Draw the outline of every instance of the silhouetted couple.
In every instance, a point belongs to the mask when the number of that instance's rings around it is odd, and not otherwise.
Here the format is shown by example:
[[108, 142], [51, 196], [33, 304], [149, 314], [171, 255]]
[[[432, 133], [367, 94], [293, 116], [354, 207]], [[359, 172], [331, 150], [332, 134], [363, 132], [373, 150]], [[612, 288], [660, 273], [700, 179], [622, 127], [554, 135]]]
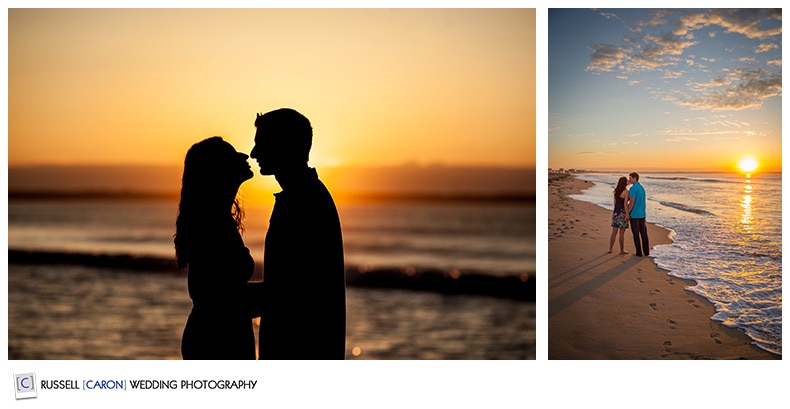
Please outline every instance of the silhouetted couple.
[[249, 283], [254, 271], [254, 262], [242, 239], [241, 210], [237, 197], [239, 185], [253, 177], [246, 154], [237, 151], [220, 137], [212, 137], [193, 145], [186, 154], [175, 238], [176, 257], [179, 267], [188, 270], [188, 287], [193, 306], [185, 327], [181, 346], [183, 359], [255, 359], [255, 344], [251, 318], [261, 317], [259, 337], [259, 359], [345, 359], [345, 282], [342, 237], [337, 210], [330, 194], [308, 162], [312, 139], [312, 128], [308, 119], [293, 109], [279, 109], [256, 117], [255, 145], [250, 156], [258, 161], [261, 175], [273, 175], [283, 190], [276, 197], [265, 241], [262, 283]]

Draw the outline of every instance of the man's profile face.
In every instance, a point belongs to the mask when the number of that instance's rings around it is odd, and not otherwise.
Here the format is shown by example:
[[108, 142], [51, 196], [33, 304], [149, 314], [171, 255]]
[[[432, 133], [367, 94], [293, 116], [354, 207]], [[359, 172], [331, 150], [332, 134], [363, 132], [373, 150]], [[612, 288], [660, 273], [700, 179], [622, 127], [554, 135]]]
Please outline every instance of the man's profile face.
[[262, 126], [257, 128], [254, 140], [255, 144], [249, 156], [257, 161], [262, 175], [273, 175], [279, 166], [279, 162], [276, 148], [273, 143], [273, 138], [265, 132], [265, 128]]

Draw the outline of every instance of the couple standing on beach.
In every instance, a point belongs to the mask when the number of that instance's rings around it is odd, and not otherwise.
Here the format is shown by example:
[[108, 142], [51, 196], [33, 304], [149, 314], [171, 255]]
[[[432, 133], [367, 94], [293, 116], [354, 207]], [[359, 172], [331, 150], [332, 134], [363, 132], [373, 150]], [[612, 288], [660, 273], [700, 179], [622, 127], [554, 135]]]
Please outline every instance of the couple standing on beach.
[[[630, 224], [632, 232], [637, 256], [649, 256], [649, 244], [646, 221], [646, 195], [645, 190], [639, 181], [639, 173], [631, 172], [628, 178], [621, 176], [614, 191], [614, 207], [611, 224], [612, 228], [609, 251], [611, 253], [619, 231], [619, 238], [620, 254], [628, 254], [624, 249], [624, 233]], [[631, 184], [630, 190], [626, 185]]]
[[258, 350], [259, 359], [344, 359], [346, 322], [344, 257], [340, 222], [333, 199], [314, 169], [307, 166], [312, 140], [312, 128], [308, 119], [295, 110], [284, 108], [256, 116], [255, 144], [250, 156], [258, 161], [261, 175], [273, 175], [283, 190], [277, 194], [264, 245], [264, 282], [249, 283], [254, 271], [254, 261], [242, 239], [242, 213], [237, 196], [241, 183], [254, 177], [246, 156], [220, 137], [211, 137], [193, 145], [186, 154], [174, 241], [178, 266], [188, 271], [188, 289], [193, 306], [183, 332], [181, 350], [183, 359], [256, 359], [252, 318], [261, 317]]

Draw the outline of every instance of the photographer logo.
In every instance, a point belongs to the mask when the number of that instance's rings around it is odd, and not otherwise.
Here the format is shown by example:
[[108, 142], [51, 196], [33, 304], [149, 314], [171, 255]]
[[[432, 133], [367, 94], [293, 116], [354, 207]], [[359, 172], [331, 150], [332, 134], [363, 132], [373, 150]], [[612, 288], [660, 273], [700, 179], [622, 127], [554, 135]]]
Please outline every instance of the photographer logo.
[[16, 399], [37, 398], [36, 385], [36, 378], [35, 373], [24, 373], [22, 374], [14, 374], [15, 389], [15, 393]]

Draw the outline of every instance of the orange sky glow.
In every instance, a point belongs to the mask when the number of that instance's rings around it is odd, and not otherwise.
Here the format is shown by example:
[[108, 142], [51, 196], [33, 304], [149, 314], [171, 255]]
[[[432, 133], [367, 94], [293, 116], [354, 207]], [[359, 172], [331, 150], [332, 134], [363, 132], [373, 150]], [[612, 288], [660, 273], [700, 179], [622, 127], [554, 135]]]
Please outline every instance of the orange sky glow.
[[405, 163], [474, 166], [531, 167], [535, 165], [535, 9], [411, 9], [329, 10], [307, 9], [190, 10], [122, 9], [12, 9], [8, 10], [9, 47], [9, 166], [39, 164], [180, 164], [191, 143], [218, 134], [246, 153], [252, 148], [255, 113], [283, 107], [295, 108], [310, 118], [316, 135], [310, 164], [316, 167], [345, 165], [392, 166]]

